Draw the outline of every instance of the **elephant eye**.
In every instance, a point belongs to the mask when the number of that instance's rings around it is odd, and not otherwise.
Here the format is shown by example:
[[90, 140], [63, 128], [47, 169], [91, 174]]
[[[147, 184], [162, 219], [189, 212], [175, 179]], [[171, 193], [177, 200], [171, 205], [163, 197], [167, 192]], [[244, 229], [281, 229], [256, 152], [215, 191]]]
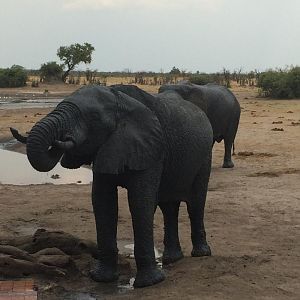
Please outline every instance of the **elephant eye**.
[[49, 151], [53, 148], [51, 144], [48, 148], [48, 152]]

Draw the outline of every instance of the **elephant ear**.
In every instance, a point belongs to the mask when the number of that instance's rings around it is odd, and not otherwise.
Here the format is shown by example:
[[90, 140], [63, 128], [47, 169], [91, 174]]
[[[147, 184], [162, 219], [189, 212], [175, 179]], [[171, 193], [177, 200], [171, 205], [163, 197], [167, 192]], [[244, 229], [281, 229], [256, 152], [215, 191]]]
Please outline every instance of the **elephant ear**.
[[116, 96], [116, 110], [117, 126], [115, 130], [104, 144], [99, 150], [93, 164], [93, 171], [98, 173], [115, 174], [120, 174], [126, 170], [143, 170], [149, 168], [156, 162], [163, 158], [164, 150], [164, 142], [163, 135], [160, 123], [155, 114], [147, 107], [135, 99], [121, 92], [113, 91]]

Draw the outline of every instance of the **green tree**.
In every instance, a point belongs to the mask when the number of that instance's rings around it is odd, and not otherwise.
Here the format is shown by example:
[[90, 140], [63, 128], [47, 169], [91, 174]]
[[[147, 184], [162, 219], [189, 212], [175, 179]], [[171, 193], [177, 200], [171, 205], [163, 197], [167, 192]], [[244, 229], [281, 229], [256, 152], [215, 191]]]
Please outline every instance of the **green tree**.
[[62, 46], [57, 50], [57, 54], [60, 59], [63, 63], [63, 65], [67, 68], [65, 72], [64, 72], [62, 76], [62, 80], [65, 82], [67, 77], [71, 71], [75, 68], [75, 66], [82, 62], [88, 64], [86, 63], [91, 63], [92, 57], [92, 53], [95, 49], [91, 44], [87, 43], [85, 43], [82, 45], [78, 43], [74, 43], [76, 44], [72, 44], [69, 46]]
[[264, 95], [268, 97], [272, 97], [282, 99], [300, 98], [300, 67], [294, 67], [288, 70], [282, 70], [274, 71], [272, 70], [265, 72], [259, 74], [257, 85], [260, 87]]
[[11, 68], [1, 69], [0, 70], [0, 87], [21, 87], [26, 85], [27, 78], [27, 74], [25, 70], [22, 66], [17, 65], [13, 65]]
[[52, 62], [48, 62], [44, 64], [41, 65], [40, 72], [40, 77], [42, 81], [48, 82], [61, 80], [63, 71], [63, 67], [55, 62], [54, 61]]
[[191, 74], [189, 77], [189, 81], [194, 84], [201, 85], [203, 85], [214, 82], [214, 81], [211, 75], [210, 74], [202, 73], [197, 72], [196, 74]]
[[169, 74], [177, 76], [181, 75], [181, 71], [177, 68], [174, 66], [170, 72], [169, 73]]

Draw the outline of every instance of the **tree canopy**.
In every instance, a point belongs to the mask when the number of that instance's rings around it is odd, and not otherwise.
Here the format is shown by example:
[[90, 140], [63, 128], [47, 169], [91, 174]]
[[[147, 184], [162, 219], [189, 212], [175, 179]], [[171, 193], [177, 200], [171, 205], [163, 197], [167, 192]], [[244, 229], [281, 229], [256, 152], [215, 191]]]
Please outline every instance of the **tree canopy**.
[[46, 82], [55, 81], [61, 80], [62, 76], [63, 70], [62, 66], [53, 61], [54, 62], [48, 62], [44, 64], [41, 65], [40, 72], [40, 76], [42, 80]]
[[75, 68], [75, 66], [82, 62], [88, 64], [86, 63], [91, 63], [92, 57], [92, 53], [95, 49], [91, 44], [87, 43], [82, 44], [76, 43], [74, 44], [69, 45], [71, 46], [62, 46], [57, 50], [57, 54], [60, 59], [63, 63], [63, 65], [67, 68], [65, 72], [64, 72], [62, 76], [62, 80], [65, 82], [67, 77], [71, 71]]
[[22, 66], [17, 65], [13, 65], [11, 68], [1, 69], [0, 70], [0, 87], [21, 87], [26, 85], [27, 78], [27, 74], [25, 70]]
[[294, 67], [288, 70], [277, 70], [279, 71], [270, 70], [266, 72], [261, 73], [258, 79], [258, 83], [257, 84], [261, 89], [264, 95], [268, 97], [278, 98], [282, 99], [287, 98], [300, 98], [300, 67]]

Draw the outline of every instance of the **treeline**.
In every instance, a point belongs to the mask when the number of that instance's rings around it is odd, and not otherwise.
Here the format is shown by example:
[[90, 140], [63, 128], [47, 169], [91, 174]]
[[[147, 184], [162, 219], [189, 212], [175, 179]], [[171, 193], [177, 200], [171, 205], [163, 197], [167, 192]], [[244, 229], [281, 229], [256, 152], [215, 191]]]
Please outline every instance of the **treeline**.
[[[76, 71], [70, 71], [65, 81], [67, 84], [93, 84], [106, 85], [108, 78], [115, 78], [122, 81], [124, 79], [124, 83], [144, 85], [160, 85], [168, 83], [177, 83], [183, 80], [187, 80], [195, 84], [204, 85], [210, 83], [220, 84], [230, 88], [233, 83], [243, 86], [254, 86], [259, 88], [259, 92], [261, 96], [282, 99], [300, 98], [300, 67], [292, 67], [284, 69], [270, 70], [263, 72], [254, 71], [248, 72], [243, 72], [239, 70], [231, 72], [224, 68], [222, 71], [214, 73], [204, 73], [198, 72], [194, 73], [183, 71], [175, 67], [168, 72], [132, 72], [128, 69], [121, 72], [100, 72], [96, 70]], [[24, 86], [28, 83], [28, 78], [31, 78], [29, 84], [34, 87], [38, 86], [40, 82], [46, 82], [61, 81], [62, 67], [53, 61], [48, 63], [43, 64], [39, 70], [25, 70], [22, 66], [14, 65], [10, 68], [0, 69], [0, 87], [19, 87]]]

